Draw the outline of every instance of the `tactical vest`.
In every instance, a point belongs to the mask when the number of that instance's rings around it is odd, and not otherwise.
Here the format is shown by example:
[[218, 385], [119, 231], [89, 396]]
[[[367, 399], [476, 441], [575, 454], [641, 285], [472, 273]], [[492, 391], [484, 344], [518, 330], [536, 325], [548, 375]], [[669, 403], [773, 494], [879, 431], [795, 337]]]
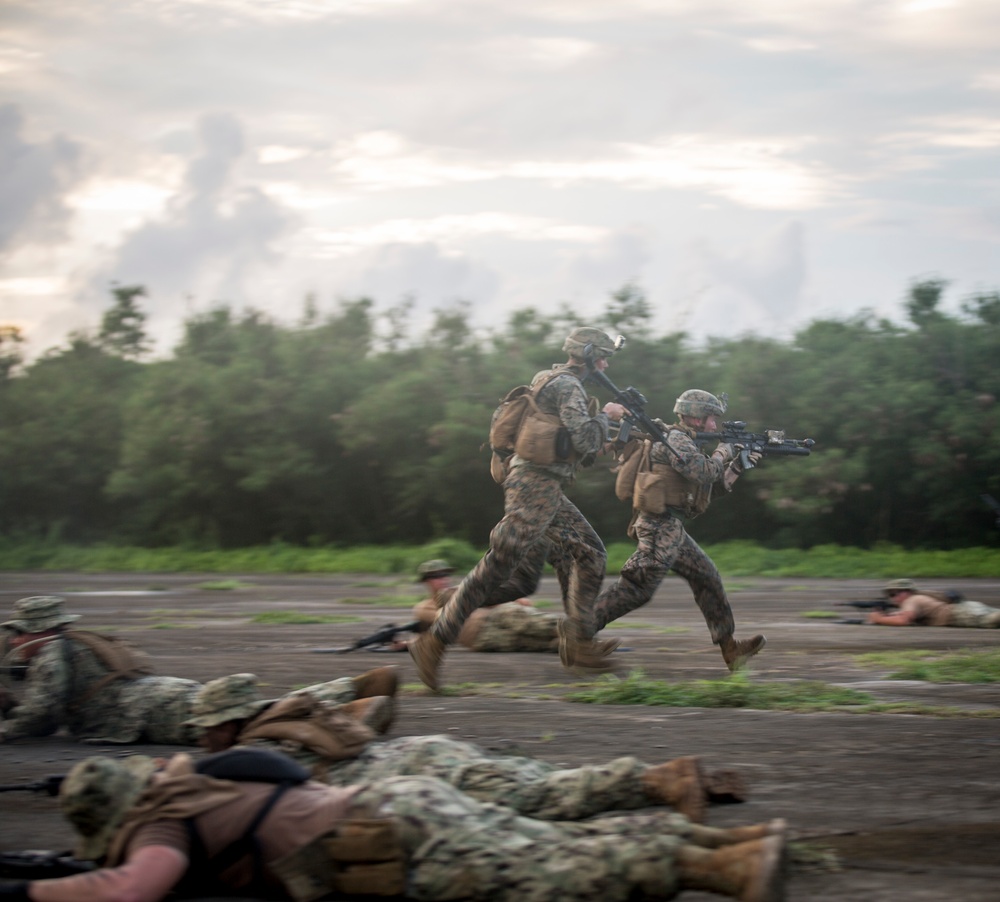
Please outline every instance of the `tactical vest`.
[[92, 652], [109, 672], [85, 691], [66, 700], [69, 708], [79, 708], [109, 684], [119, 679], [132, 680], [150, 675], [154, 672], [149, 655], [117, 638], [84, 630], [67, 630], [59, 634], [64, 658], [72, 669], [72, 650], [71, 643], [78, 642]]
[[[692, 482], [668, 464], [658, 462], [651, 459], [652, 441], [644, 440], [642, 449], [636, 449], [626, 462], [633, 482], [633, 507], [640, 512], [653, 515], [675, 512], [686, 518], [694, 518], [707, 510], [711, 500], [711, 486]], [[693, 438], [696, 432], [676, 423], [666, 428], [667, 439], [672, 432], [681, 431]], [[621, 496], [616, 480], [616, 493]], [[624, 465], [618, 476], [626, 469]], [[637, 455], [639, 461], [632, 461]]]
[[495, 481], [502, 482], [507, 473], [506, 460], [513, 454], [529, 462], [543, 466], [559, 463], [572, 463], [578, 458], [569, 433], [557, 414], [544, 413], [537, 404], [537, 396], [545, 386], [565, 371], [557, 370], [548, 373], [530, 386], [522, 385], [513, 389], [504, 397], [491, 418], [489, 441], [493, 454], [491, 469]]

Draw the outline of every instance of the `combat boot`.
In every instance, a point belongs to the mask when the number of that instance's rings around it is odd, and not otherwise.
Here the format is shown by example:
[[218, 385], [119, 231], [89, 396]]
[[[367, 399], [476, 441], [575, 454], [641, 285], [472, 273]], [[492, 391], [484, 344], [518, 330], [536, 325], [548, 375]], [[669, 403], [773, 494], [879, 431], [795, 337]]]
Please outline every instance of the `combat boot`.
[[353, 678], [355, 693], [355, 698], [360, 699], [381, 696], [395, 696], [398, 688], [398, 666], [391, 665], [373, 669]]
[[706, 802], [706, 794], [699, 759], [693, 756], [678, 758], [667, 763], [651, 767], [645, 771], [641, 778], [642, 787], [648, 796], [656, 802], [669, 805], [694, 823], [700, 823], [704, 818]]
[[679, 873], [679, 884], [685, 889], [704, 890], [738, 899], [742, 902], [783, 902], [785, 895], [786, 848], [783, 836], [774, 835], [761, 839], [722, 847], [712, 851], [685, 844], [679, 848], [676, 861]]
[[731, 636], [725, 637], [719, 644], [722, 655], [730, 671], [734, 672], [744, 667], [748, 660], [762, 650], [766, 644], [766, 638], [761, 634], [747, 640], [736, 640]]
[[377, 734], [385, 734], [390, 728], [394, 720], [396, 709], [395, 699], [389, 696], [378, 696], [367, 698], [362, 698], [339, 706], [340, 711], [355, 720], [359, 721], [369, 727]]
[[416, 666], [418, 675], [423, 683], [433, 691], [437, 691], [439, 687], [438, 680], [438, 671], [447, 646], [431, 631], [429, 630], [418, 635], [416, 639], [407, 644], [408, 651]]
[[778, 818], [764, 823], [732, 828], [714, 828], [692, 823], [690, 834], [685, 836], [685, 841], [705, 849], [712, 849], [762, 839], [772, 835], [784, 838], [787, 830], [787, 824], [784, 819]]
[[563, 618], [558, 622], [557, 629], [559, 640], [559, 654], [562, 665], [569, 671], [580, 673], [611, 670], [616, 665], [608, 657], [622, 644], [620, 639], [597, 640], [581, 637], [578, 626], [567, 618]]

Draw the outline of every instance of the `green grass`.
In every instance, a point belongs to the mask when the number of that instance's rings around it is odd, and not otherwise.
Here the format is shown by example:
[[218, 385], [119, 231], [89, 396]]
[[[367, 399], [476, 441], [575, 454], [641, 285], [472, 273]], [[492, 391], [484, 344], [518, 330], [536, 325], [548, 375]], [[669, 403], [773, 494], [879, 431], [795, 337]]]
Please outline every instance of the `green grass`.
[[889, 670], [888, 678], [898, 680], [915, 680], [939, 683], [989, 683], [1000, 682], [1000, 650], [994, 649], [979, 650], [963, 649], [949, 651], [911, 650], [871, 653], [854, 656], [860, 664], [875, 668]]
[[810, 610], [802, 613], [802, 616], [808, 619], [841, 619], [843, 615], [836, 612], [821, 610]]
[[394, 607], [412, 607], [427, 596], [417, 595], [383, 595], [372, 598], [366, 598], [344, 597], [336, 600], [339, 604], [365, 606]]
[[[300, 547], [282, 543], [238, 549], [218, 550], [174, 547], [148, 548], [102, 544], [86, 546], [37, 541], [0, 540], [0, 570], [52, 570], [85, 572], [296, 573], [343, 573], [399, 575], [401, 584], [411, 580], [420, 561], [442, 557], [452, 564], [460, 576], [476, 563], [485, 550], [457, 540], [443, 539], [417, 546]], [[807, 549], [770, 549], [746, 540], [705, 546], [733, 591], [752, 583], [752, 577], [867, 579], [878, 581], [903, 575], [910, 578], [993, 578], [1000, 569], [1000, 548], [972, 548], [944, 551], [920, 549], [910, 550], [891, 545], [877, 545], [870, 549], [825, 545]], [[635, 549], [634, 543], [622, 541], [608, 546], [608, 573], [615, 574]]]
[[291, 611], [267, 611], [254, 615], [249, 622], [260, 624], [281, 625], [351, 623], [363, 622], [365, 618], [348, 615], [334, 615], [310, 614]]
[[572, 701], [596, 704], [643, 705], [682, 707], [744, 708], [806, 711], [825, 711], [845, 707], [871, 704], [875, 700], [868, 693], [813, 681], [753, 682], [744, 674], [736, 674], [720, 680], [705, 680], [671, 683], [647, 679], [642, 669], [636, 669], [623, 678], [607, 675], [601, 677], [589, 687], [569, 694], [567, 698]]
[[209, 591], [231, 591], [243, 588], [252, 588], [251, 584], [244, 583], [234, 579], [226, 579], [224, 580], [209, 581], [198, 584], [197, 588]]

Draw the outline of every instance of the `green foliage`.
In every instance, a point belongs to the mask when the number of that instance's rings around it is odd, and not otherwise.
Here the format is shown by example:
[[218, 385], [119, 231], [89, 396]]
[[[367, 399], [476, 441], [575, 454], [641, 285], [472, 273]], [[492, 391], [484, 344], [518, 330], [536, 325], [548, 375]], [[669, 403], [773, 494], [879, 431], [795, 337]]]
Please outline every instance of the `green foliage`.
[[952, 651], [910, 650], [872, 653], [855, 656], [856, 661], [866, 666], [890, 670], [887, 678], [897, 680], [917, 680], [938, 683], [960, 682], [965, 683], [989, 683], [1000, 682], [1000, 654], [994, 649], [979, 650], [961, 649]]
[[644, 705], [679, 707], [744, 708], [788, 710], [811, 712], [839, 709], [845, 706], [867, 705], [874, 700], [867, 693], [813, 681], [753, 682], [744, 674], [738, 673], [721, 680], [706, 680], [671, 683], [647, 679], [642, 669], [635, 669], [623, 678], [607, 675], [601, 677], [590, 687], [569, 694], [567, 698], [572, 701], [595, 704]]
[[[483, 445], [496, 401], [510, 388], [557, 361], [566, 331], [580, 323], [568, 305], [549, 313], [520, 309], [488, 337], [479, 338], [466, 303], [438, 311], [425, 334], [411, 329], [409, 301], [380, 313], [370, 297], [345, 300], [325, 315], [307, 298], [300, 323], [283, 325], [254, 310], [239, 312], [224, 304], [190, 318], [172, 355], [146, 363], [142, 285], [115, 286], [96, 336], [83, 333], [23, 367], [20, 331], [0, 326], [0, 536], [18, 543], [104, 543], [205, 551], [207, 568], [216, 549], [251, 549], [251, 570], [325, 568], [296, 551], [364, 545], [398, 548], [452, 540], [461, 544], [452, 561], [459, 570], [471, 567], [502, 511], [502, 493], [490, 478]], [[619, 386], [634, 385], [649, 398], [649, 414], [669, 419], [675, 396], [693, 386], [730, 394], [730, 417], [818, 442], [810, 458], [768, 459], [689, 526], [727, 574], [795, 575], [804, 559], [782, 557], [783, 551], [810, 549], [810, 575], [993, 575], [996, 564], [975, 565], [992, 557], [999, 539], [993, 515], [978, 499], [984, 492], [1000, 497], [1000, 301], [995, 291], [964, 300], [959, 316], [945, 311], [946, 280], [933, 279], [909, 285], [902, 326], [865, 313], [846, 320], [816, 320], [787, 342], [751, 335], [691, 345], [683, 334], [652, 335], [650, 306], [642, 287], [627, 283], [608, 297], [604, 326], [628, 335], [626, 349], [612, 360], [610, 375]], [[612, 546], [611, 573], [618, 569], [634, 547], [623, 539], [631, 512], [613, 496], [609, 457], [581, 472], [568, 494]], [[849, 545], [869, 553], [853, 574], [841, 550]], [[936, 550], [970, 549], [968, 559], [935, 559]], [[380, 565], [397, 573], [416, 563], [406, 556]], [[900, 567], [901, 557], [922, 551], [922, 567]]]
[[[5, 540], [0, 536], [0, 570], [31, 570], [238, 573], [268, 572], [397, 574], [409, 585], [420, 561], [444, 557], [461, 574], [471, 569], [485, 551], [452, 539], [417, 547], [409, 546], [304, 547], [282, 544], [213, 551], [203, 551], [179, 547], [151, 548], [110, 545], [81, 546], [53, 542]], [[869, 551], [829, 546], [806, 550], [790, 549], [774, 550], [744, 542], [705, 547], [718, 565], [732, 592], [742, 588], [732, 577], [787, 577], [885, 580], [903, 573], [912, 578], [992, 578], [1000, 569], [1000, 550], [982, 548], [929, 553], [894, 548]], [[634, 548], [625, 544], [610, 547], [608, 573], [614, 575]]]

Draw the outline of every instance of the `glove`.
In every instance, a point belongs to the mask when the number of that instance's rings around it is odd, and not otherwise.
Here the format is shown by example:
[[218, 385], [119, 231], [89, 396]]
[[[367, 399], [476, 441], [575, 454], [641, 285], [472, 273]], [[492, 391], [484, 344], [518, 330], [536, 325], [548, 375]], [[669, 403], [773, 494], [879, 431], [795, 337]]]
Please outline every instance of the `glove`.
[[722, 455], [722, 462], [727, 463], [733, 460], [736, 455], [736, 449], [734, 445], [729, 443], [720, 442], [714, 450], [712, 456], [714, 457], [721, 453]]
[[[740, 475], [748, 468], [744, 466], [741, 454], [739, 453], [741, 449], [737, 445], [737, 455], [731, 463], [730, 468], [736, 475]], [[763, 457], [762, 451], [750, 451], [748, 454], [750, 468], [756, 467]]]

